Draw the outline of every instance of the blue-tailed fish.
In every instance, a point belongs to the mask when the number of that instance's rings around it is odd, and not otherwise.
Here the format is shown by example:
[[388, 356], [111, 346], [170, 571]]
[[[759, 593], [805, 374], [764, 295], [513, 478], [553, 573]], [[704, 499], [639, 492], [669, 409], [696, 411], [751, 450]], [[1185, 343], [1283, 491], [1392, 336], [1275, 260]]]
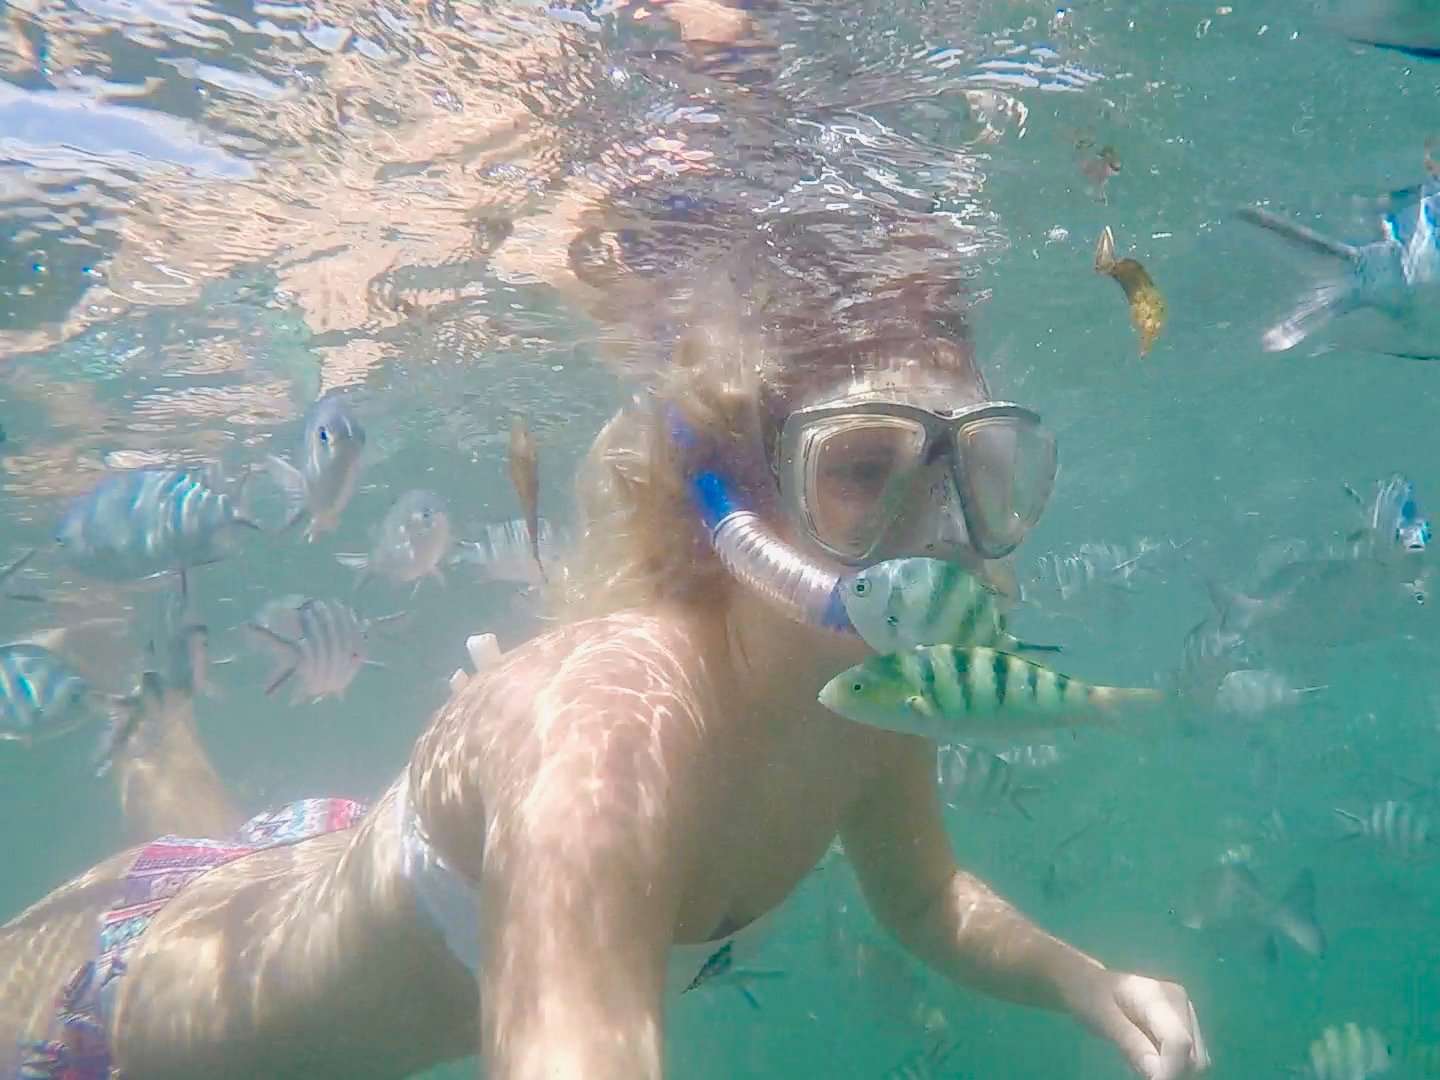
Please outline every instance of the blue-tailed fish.
[[1329, 1027], [1310, 1045], [1307, 1066], [1301, 1075], [1310, 1080], [1367, 1080], [1389, 1073], [1396, 1063], [1385, 1038], [1373, 1028], [1361, 1028], [1356, 1022], [1349, 1022], [1341, 1027]]
[[248, 626], [259, 642], [276, 656], [276, 664], [266, 682], [265, 693], [270, 696], [289, 683], [292, 689], [292, 703], [317, 702], [328, 696], [341, 697], [362, 666], [381, 666], [367, 656], [366, 635], [374, 625], [402, 617], [397, 614], [367, 621], [342, 601], [298, 596], [285, 597], [266, 604]]
[[[1242, 209], [1243, 219], [1272, 231], [1299, 247], [1322, 255], [1343, 266], [1342, 273], [1311, 288], [1288, 316], [1262, 334], [1262, 346], [1268, 351], [1284, 351], [1294, 347], [1338, 317], [1362, 309], [1376, 310], [1403, 325], [1414, 326], [1422, 320], [1421, 331], [1434, 330], [1434, 311], [1440, 304], [1437, 288], [1440, 284], [1440, 179], [1432, 178], [1419, 186], [1390, 194], [1380, 221], [1380, 239], [1358, 246], [1340, 242], [1261, 208]], [[1440, 355], [1440, 349], [1421, 344], [1416, 350], [1379, 349], [1397, 355], [1429, 359]]]
[[419, 582], [429, 575], [443, 580], [441, 565], [451, 551], [453, 541], [450, 521], [443, 498], [431, 490], [412, 490], [400, 495], [380, 523], [370, 554], [336, 554], [337, 562], [359, 571], [357, 586], [372, 575], [387, 577], [398, 582]]
[[72, 501], [62, 515], [55, 536], [64, 558], [86, 575], [111, 580], [132, 580], [178, 570], [184, 590], [186, 570], [211, 563], [232, 552], [240, 531], [260, 529], [229, 492], [218, 485], [210, 469], [139, 468], [107, 475], [91, 492]]
[[359, 474], [366, 435], [338, 392], [330, 392], [311, 405], [305, 416], [297, 465], [272, 455], [267, 460], [268, 472], [283, 492], [286, 504], [286, 527], [292, 526], [308, 516], [306, 539], [312, 541], [321, 534], [335, 528], [355, 489]]
[[1370, 538], [1379, 547], [1378, 554], [1385, 555], [1395, 550], [1416, 553], [1426, 550], [1432, 537], [1432, 528], [1429, 519], [1420, 513], [1416, 500], [1414, 483], [1402, 475], [1394, 474], [1377, 483], [1374, 496], [1368, 504], [1358, 492], [1347, 484], [1344, 489], [1360, 508], [1364, 519], [1364, 528], [1350, 539], [1353, 544]]
[[922, 645], [980, 645], [1012, 650], [1045, 648], [1020, 642], [1007, 631], [1004, 599], [960, 564], [924, 557], [892, 559], [860, 570], [844, 583], [843, 601], [847, 615], [860, 637], [877, 652], [886, 653]]
[[836, 676], [821, 689], [819, 701], [842, 717], [868, 726], [950, 742], [981, 733], [1013, 734], [1029, 729], [1092, 723], [1119, 725], [1123, 708], [1158, 704], [1167, 698], [1160, 690], [1090, 685], [1019, 657], [990, 648], [933, 645], [873, 656]]

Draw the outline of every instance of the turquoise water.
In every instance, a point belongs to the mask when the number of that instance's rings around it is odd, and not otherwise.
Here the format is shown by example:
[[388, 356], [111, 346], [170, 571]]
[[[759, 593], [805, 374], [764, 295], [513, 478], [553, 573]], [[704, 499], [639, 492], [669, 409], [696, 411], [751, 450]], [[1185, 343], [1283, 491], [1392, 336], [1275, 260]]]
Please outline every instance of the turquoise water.
[[[603, 331], [547, 288], [544, 220], [581, 184], [638, 166], [614, 149], [683, 129], [696, 146], [748, 167], [722, 191], [776, 196], [816, 177], [764, 141], [815, 139], [807, 168], [829, 155], [855, 191], [937, 199], [974, 246], [975, 335], [997, 391], [1036, 406], [1060, 436], [1062, 469], [1053, 502], [1021, 561], [1087, 542], [1169, 538], [1191, 546], [1116, 605], [1094, 605], [1079, 620], [1022, 612], [1028, 635], [1064, 645], [1066, 669], [1115, 683], [1168, 680], [1187, 632], [1209, 612], [1206, 584], [1247, 585], [1257, 553], [1286, 541], [1319, 542], [1355, 523], [1341, 488], [1403, 471], [1440, 507], [1440, 448], [1429, 404], [1440, 369], [1324, 339], [1269, 356], [1258, 342], [1323, 266], [1235, 220], [1235, 207], [1264, 200], [1346, 240], [1374, 237], [1360, 199], [1421, 180], [1424, 138], [1440, 131], [1440, 66], [1349, 44], [1325, 32], [1309, 4], [1076, 3], [1057, 20], [1053, 3], [793, 6], [765, 15], [783, 90], [743, 126], [732, 86], [684, 74], [660, 21], [512, 6], [75, 2], [0, 6], [0, 483], [0, 561], [47, 541], [64, 498], [88, 489], [108, 466], [218, 459], [233, 467], [294, 444], [302, 411], [322, 387], [350, 387], [372, 440], [362, 487], [337, 534], [312, 547], [270, 536], [196, 577], [202, 614], [215, 631], [223, 696], [199, 704], [204, 743], [250, 810], [318, 791], [370, 796], [391, 780], [462, 658], [465, 634], [489, 629], [510, 646], [538, 628], [523, 589], [451, 572], [448, 589], [367, 587], [356, 603], [367, 615], [412, 610], [403, 632], [381, 633], [347, 700], [295, 708], [261, 695], [264, 668], [234, 629], [268, 598], [300, 590], [351, 597], [352, 577], [331, 555], [362, 548], [396, 492], [423, 484], [444, 495], [463, 530], [517, 515], [504, 464], [507, 415], [522, 411], [542, 442], [542, 508], [563, 530], [575, 463], [628, 389], [597, 353]], [[1276, 778], [1259, 784], [1251, 727], [1214, 716], [1186, 738], [1066, 740], [1026, 818], [954, 809], [950, 824], [962, 860], [1050, 929], [1110, 963], [1180, 979], [1195, 998], [1220, 1077], [1283, 1076], [1325, 1027], [1355, 1019], [1403, 1046], [1439, 1041], [1435, 864], [1406, 864], [1337, 837], [1332, 810], [1396, 797], [1430, 805], [1395, 773], [1427, 782], [1440, 771], [1436, 649], [1422, 622], [1412, 636], [1293, 656], [1286, 672], [1324, 695], [1259, 721]], [[925, 1044], [924, 1017], [940, 1010], [961, 1046], [941, 1076], [1119, 1077], [1117, 1056], [1060, 1019], [993, 1004], [941, 985], [892, 953], [841, 868], [812, 877], [755, 966], [785, 973], [756, 985], [760, 1011], [723, 985], [688, 995], [672, 1012], [673, 1076], [876, 1076]], [[27, 750], [0, 742], [1, 913], [11, 913], [121, 845], [109, 787], [85, 779], [91, 737], [79, 734]], [[1256, 875], [1275, 892], [1302, 867], [1314, 870], [1329, 955], [1222, 953], [1171, 914], [1197, 875], [1240, 841], [1252, 842]], [[42, 554], [34, 578], [50, 603], [0, 602], [5, 635], [117, 614], [136, 629], [82, 650], [118, 691], [155, 593], [80, 582]], [[1096, 236], [1108, 224], [1167, 297], [1169, 325], [1142, 361], [1119, 289], [1091, 268]], [[1094, 879], [1071, 900], [1048, 900], [1041, 885], [1059, 844], [1098, 816]], [[1007, 91], [1028, 111], [985, 139], [960, 90]], [[1123, 166], [1099, 202], [1077, 165], [1076, 133], [1115, 149]], [[708, 99], [726, 124], [656, 118], [680, 86]], [[700, 179], [649, 179], [643, 191], [721, 194]], [[872, 147], [846, 133], [877, 117], [889, 132]], [[1272, 807], [1286, 822], [1282, 837], [1258, 838]], [[898, 107], [895, 97], [940, 87], [935, 99]]]

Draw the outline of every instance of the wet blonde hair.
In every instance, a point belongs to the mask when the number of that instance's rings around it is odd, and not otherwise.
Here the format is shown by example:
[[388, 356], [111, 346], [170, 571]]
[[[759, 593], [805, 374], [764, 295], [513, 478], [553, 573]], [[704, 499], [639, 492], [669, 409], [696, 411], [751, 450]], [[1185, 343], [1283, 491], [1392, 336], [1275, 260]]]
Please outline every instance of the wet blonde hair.
[[[752, 491], [773, 491], [765, 449], [790, 411], [828, 389], [868, 376], [907, 369], [940, 376], [967, 397], [989, 396], [961, 321], [935, 319], [935, 309], [897, 283], [856, 326], [854, 302], [846, 302], [850, 320], [839, 326], [809, 288], [795, 290], [773, 264], [751, 261], [712, 268], [706, 278], [640, 307], [667, 315], [641, 328], [650, 344], [625, 339], [621, 367], [631, 372], [649, 367], [645, 389], [601, 428], [576, 478], [577, 536], [548, 599], [553, 614], [570, 619], [606, 614], [679, 596], [698, 598], [722, 611], [733, 582], [714, 553], [692, 503], [684, 466], [670, 439], [665, 407], [676, 407], [701, 439], [721, 446], [728, 469]], [[663, 350], [653, 364], [636, 363], [636, 350], [653, 349], [659, 340]]]

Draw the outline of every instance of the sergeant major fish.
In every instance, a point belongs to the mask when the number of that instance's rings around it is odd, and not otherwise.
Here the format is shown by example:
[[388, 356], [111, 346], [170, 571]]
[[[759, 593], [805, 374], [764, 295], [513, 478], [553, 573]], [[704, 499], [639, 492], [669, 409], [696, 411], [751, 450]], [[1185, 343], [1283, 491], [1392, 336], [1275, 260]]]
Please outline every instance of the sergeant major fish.
[[35, 643], [20, 642], [0, 646], [0, 739], [16, 741], [28, 745], [67, 733], [99, 717], [96, 697], [86, 680], [51, 650]]
[[260, 526], [242, 511], [230, 494], [216, 486], [209, 469], [140, 468], [106, 475], [91, 492], [72, 501], [62, 515], [56, 530], [56, 540], [64, 557], [83, 572], [99, 578], [130, 580], [178, 570], [184, 592], [187, 570], [219, 560], [233, 549], [235, 536], [240, 529], [259, 530]]
[[934, 645], [874, 656], [834, 677], [819, 693], [820, 702], [844, 718], [869, 726], [949, 742], [989, 731], [1013, 735], [1029, 726], [1049, 728], [1087, 722], [1114, 722], [1118, 709], [1126, 705], [1154, 705], [1167, 697], [1159, 690], [1090, 685], [1021, 658], [989, 648]]
[[[1437, 307], [1433, 292], [1440, 283], [1440, 181], [1432, 177], [1420, 186], [1391, 194], [1380, 222], [1381, 239], [1358, 246], [1337, 241], [1259, 207], [1242, 209], [1242, 219], [1270, 230], [1295, 245], [1320, 254], [1343, 266], [1343, 273], [1310, 289], [1288, 316], [1262, 334], [1262, 347], [1270, 352], [1287, 351], [1341, 316], [1366, 307], [1407, 323]], [[1436, 355], [1431, 352], [1401, 352], [1393, 354], [1428, 359]]]
[[554, 559], [556, 547], [554, 531], [548, 520], [539, 517], [536, 523], [536, 539], [541, 558], [540, 564], [535, 562], [526, 520], [519, 519], [482, 526], [480, 539], [463, 539], [456, 542], [451, 561], [474, 565], [486, 580], [505, 581], [534, 585], [542, 581], [543, 567]]
[[451, 550], [453, 544], [450, 520], [441, 497], [432, 490], [411, 490], [399, 496], [381, 522], [371, 554], [336, 554], [337, 562], [359, 571], [357, 586], [374, 573], [401, 582], [418, 582], [429, 575], [442, 579], [441, 564]]
[[305, 535], [308, 541], [334, 529], [356, 486], [366, 439], [364, 431], [338, 393], [331, 391], [312, 404], [305, 416], [297, 466], [273, 455], [267, 459], [268, 472], [283, 492], [286, 505], [286, 527], [291, 527], [308, 515], [309, 521]]
[[978, 645], [1011, 649], [1040, 649], [1044, 647], [1022, 643], [1007, 631], [1001, 597], [959, 564], [930, 558], [917, 557], [889, 560], [858, 571], [844, 583], [843, 604], [852, 625], [868, 646], [882, 653], [924, 645]]
[[1402, 859], [1413, 860], [1433, 855], [1437, 838], [1429, 817], [1410, 803], [1390, 800], [1374, 804], [1364, 816], [1336, 807], [1335, 812], [1343, 821], [1345, 838], [1363, 836], [1383, 852]]
[[1395, 1062], [1384, 1037], [1373, 1028], [1362, 1028], [1354, 1022], [1348, 1022], [1341, 1028], [1329, 1027], [1309, 1047], [1308, 1066], [1302, 1074], [1308, 1080], [1367, 1080], [1390, 1072]]
[[292, 703], [317, 702], [328, 696], [341, 697], [362, 666], [379, 664], [366, 656], [366, 634], [372, 626], [401, 616], [389, 616], [376, 620], [364, 620], [342, 601], [289, 596], [267, 603], [248, 627], [277, 657], [276, 665], [267, 680], [265, 693], [270, 696], [288, 683], [292, 688]]
[[951, 805], [962, 805], [980, 813], [996, 815], [1007, 804], [1028, 820], [1033, 819], [1025, 804], [1026, 799], [1040, 791], [1039, 787], [1020, 783], [1011, 762], [981, 747], [962, 743], [941, 748], [938, 755], [937, 774], [940, 793]]

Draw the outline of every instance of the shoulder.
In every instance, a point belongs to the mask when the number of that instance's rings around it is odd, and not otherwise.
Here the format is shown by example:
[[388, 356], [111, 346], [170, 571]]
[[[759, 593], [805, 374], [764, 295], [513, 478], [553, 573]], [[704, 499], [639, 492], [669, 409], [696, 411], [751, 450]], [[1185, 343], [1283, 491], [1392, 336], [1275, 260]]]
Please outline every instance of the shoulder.
[[[475, 819], [477, 809], [492, 817], [502, 808], [523, 813], [537, 826], [548, 818], [558, 825], [586, 807], [615, 816], [639, 800], [661, 798], [697, 752], [715, 662], [699, 628], [664, 612], [627, 612], [563, 626], [512, 650], [485, 677], [471, 680], [439, 710], [412, 757], [410, 777], [420, 813], [434, 831], [445, 819]], [[589, 791], [589, 802], [577, 799], [579, 791]]]

